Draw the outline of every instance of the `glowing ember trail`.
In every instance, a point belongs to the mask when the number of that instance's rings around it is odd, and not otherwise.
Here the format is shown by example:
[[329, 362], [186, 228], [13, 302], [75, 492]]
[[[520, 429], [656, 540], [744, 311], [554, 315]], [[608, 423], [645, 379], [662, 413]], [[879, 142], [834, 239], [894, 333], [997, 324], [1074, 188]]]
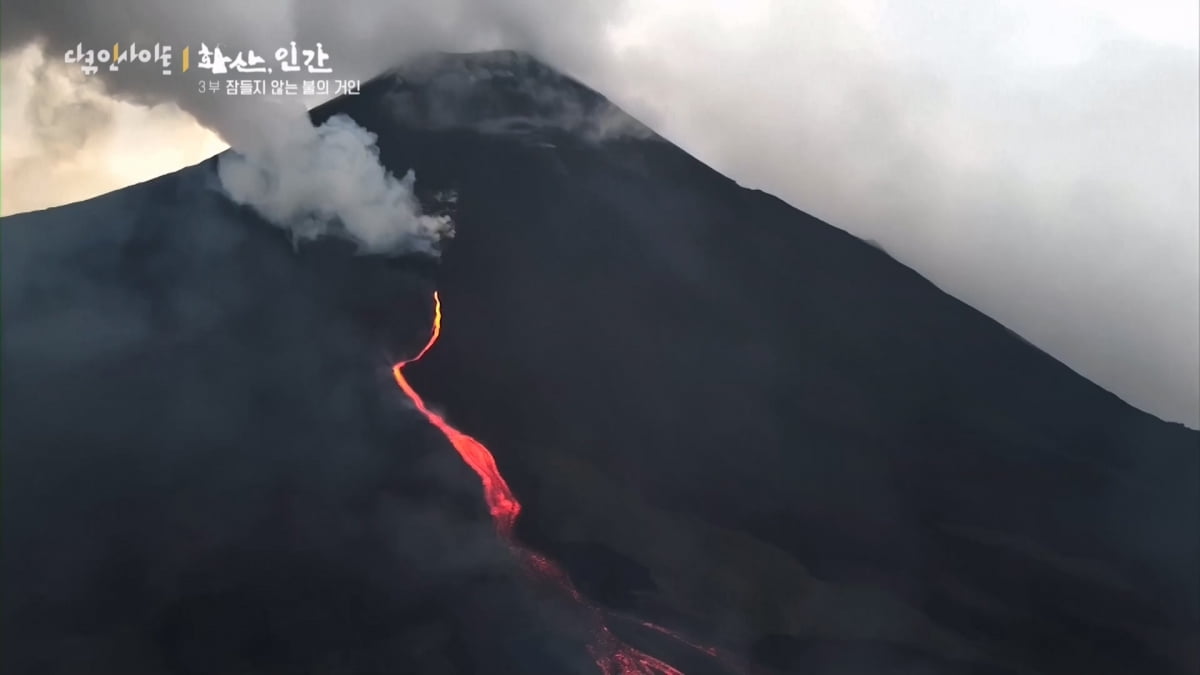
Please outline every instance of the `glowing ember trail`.
[[[492, 454], [482, 443], [450, 426], [442, 417], [430, 411], [403, 375], [403, 367], [420, 359], [432, 348], [440, 336], [442, 314], [439, 294], [434, 292], [435, 312], [430, 340], [416, 356], [393, 365], [393, 374], [396, 382], [423, 415], [444, 434], [465, 461], [479, 476], [483, 485], [485, 499], [499, 533], [514, 551], [527, 569], [542, 578], [554, 583], [591, 614], [595, 623], [594, 638], [587, 648], [604, 675], [683, 675], [682, 671], [621, 641], [606, 625], [602, 610], [591, 605], [575, 588], [563, 570], [545, 557], [520, 547], [513, 538], [513, 529], [521, 507], [499, 471]], [[675, 639], [692, 648], [717, 657], [716, 649], [696, 645], [666, 629], [650, 623], [640, 622], [646, 627]]]

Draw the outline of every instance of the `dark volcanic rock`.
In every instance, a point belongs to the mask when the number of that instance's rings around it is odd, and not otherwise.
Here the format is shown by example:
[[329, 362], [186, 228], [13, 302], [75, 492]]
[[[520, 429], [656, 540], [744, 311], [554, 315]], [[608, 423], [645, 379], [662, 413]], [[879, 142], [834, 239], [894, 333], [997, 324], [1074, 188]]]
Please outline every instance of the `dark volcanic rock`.
[[[292, 248], [283, 234], [211, 192], [212, 162], [90, 202], [3, 220], [5, 620], [4, 672], [74, 672], [80, 663], [129, 664], [120, 672], [311, 672], [377, 672], [387, 665], [414, 672], [570, 672], [582, 662], [579, 643], [513, 573], [485, 525], [474, 478], [388, 383], [386, 364], [418, 348], [428, 324], [430, 273], [444, 297], [444, 338], [408, 377], [454, 424], [488, 444], [524, 506], [519, 536], [562, 562], [593, 600], [736, 651], [769, 673], [1194, 673], [1200, 640], [1200, 435], [1128, 406], [868, 244], [757, 191], [743, 189], [629, 119], [590, 90], [526, 57], [501, 54], [437, 57], [387, 75], [313, 113], [317, 122], [342, 112], [378, 134], [382, 158], [398, 176], [411, 167], [428, 208], [451, 210], [458, 232], [439, 266], [356, 256], [330, 240]], [[656, 639], [625, 628], [629, 641], [656, 650]]]

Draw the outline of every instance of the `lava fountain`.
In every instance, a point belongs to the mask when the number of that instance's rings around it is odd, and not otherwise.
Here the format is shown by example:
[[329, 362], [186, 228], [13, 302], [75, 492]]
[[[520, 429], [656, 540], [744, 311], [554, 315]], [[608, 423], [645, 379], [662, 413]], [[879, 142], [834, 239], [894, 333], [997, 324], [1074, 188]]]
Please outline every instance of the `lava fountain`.
[[[449, 425], [444, 418], [431, 411], [403, 374], [403, 367], [422, 358], [437, 343], [441, 330], [442, 311], [439, 294], [435, 291], [433, 324], [430, 340], [416, 356], [396, 363], [392, 368], [395, 381], [425, 418], [445, 435], [462, 458], [480, 477], [486, 502], [498, 532], [529, 572], [555, 585], [591, 614], [594, 623], [593, 637], [587, 648], [603, 675], [684, 675], [680, 669], [622, 642], [606, 624], [603, 610], [592, 605], [579, 593], [561, 567], [540, 554], [526, 549], [516, 542], [513, 531], [521, 506], [501, 474], [492, 454], [482, 443]], [[645, 626], [711, 656], [717, 656], [716, 650], [694, 644], [666, 629], [650, 623], [640, 622]]]

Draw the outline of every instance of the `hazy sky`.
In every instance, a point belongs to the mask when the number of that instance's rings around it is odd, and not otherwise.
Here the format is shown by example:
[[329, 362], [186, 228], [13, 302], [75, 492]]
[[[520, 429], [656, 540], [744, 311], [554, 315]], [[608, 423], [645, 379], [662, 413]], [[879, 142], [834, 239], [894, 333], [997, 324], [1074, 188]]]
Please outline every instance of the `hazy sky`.
[[796, 0], [639, 0], [627, 3], [509, 0], [299, 2], [218, 0], [194, 4], [125, 0], [93, 3], [95, 11], [64, 0], [14, 0], [4, 5], [0, 147], [1, 213], [9, 214], [82, 199], [194, 163], [224, 147], [210, 125], [235, 142], [245, 120], [264, 114], [253, 99], [220, 95], [201, 98], [171, 87], [184, 80], [149, 75], [106, 82], [86, 82], [60, 63], [66, 44], [111, 44], [115, 39], [197, 44], [201, 40], [270, 49], [293, 39], [325, 42], [337, 75], [365, 78], [417, 51], [508, 47], [526, 49], [585, 81], [688, 151], [747, 186], [763, 189], [860, 236], [876, 240], [895, 256], [1138, 407], [1194, 427], [1200, 425], [1200, 20], [1195, 0], [1005, 0], [987, 3], [866, 0], [821, 3]]

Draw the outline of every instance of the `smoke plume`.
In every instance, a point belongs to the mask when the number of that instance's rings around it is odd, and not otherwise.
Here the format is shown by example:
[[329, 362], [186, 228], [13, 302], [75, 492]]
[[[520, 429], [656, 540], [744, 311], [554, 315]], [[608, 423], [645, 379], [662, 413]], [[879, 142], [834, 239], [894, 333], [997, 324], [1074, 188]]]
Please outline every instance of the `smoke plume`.
[[415, 176], [411, 170], [399, 180], [380, 163], [376, 136], [343, 115], [335, 116], [319, 127], [312, 127], [303, 108], [287, 108], [291, 113], [269, 117], [272, 123], [258, 141], [241, 145], [239, 151], [221, 156], [219, 168], [220, 182], [234, 201], [254, 208], [264, 218], [291, 231], [297, 240], [312, 239], [326, 235], [345, 236], [356, 242], [365, 253], [419, 252], [436, 255], [438, 240], [453, 234], [449, 217], [424, 215], [413, 191]]

